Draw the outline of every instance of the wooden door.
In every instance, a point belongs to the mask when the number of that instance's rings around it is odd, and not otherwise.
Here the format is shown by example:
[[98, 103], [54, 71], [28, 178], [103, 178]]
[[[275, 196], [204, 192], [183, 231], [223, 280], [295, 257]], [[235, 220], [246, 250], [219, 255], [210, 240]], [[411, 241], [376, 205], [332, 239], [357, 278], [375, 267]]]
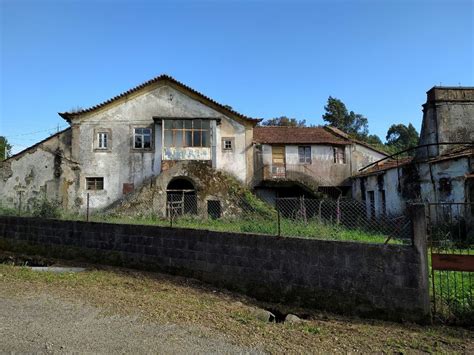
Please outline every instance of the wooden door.
[[285, 146], [272, 146], [272, 174], [275, 176], [284, 176], [285, 174]]

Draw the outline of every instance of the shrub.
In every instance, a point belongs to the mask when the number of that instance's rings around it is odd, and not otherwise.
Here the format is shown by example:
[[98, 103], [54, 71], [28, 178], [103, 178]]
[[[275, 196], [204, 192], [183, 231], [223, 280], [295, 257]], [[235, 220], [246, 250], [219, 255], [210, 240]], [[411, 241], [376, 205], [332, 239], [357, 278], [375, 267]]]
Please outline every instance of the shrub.
[[60, 203], [55, 200], [48, 200], [46, 197], [41, 199], [35, 199], [32, 204], [31, 214], [35, 217], [48, 218], [61, 218]]

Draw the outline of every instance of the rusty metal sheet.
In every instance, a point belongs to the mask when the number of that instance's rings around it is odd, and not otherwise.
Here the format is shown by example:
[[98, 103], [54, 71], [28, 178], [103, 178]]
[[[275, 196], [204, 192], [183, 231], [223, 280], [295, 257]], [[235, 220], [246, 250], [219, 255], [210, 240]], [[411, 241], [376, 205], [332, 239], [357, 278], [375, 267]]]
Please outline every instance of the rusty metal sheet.
[[443, 254], [433, 253], [431, 256], [432, 269], [437, 270], [459, 271], [474, 272], [474, 255], [448, 254]]

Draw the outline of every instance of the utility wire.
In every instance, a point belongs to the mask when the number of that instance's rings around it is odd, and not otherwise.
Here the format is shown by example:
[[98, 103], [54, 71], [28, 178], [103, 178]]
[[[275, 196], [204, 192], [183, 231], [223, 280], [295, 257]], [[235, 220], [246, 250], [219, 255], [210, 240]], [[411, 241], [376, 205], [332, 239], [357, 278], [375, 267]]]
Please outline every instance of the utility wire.
[[48, 131], [55, 130], [61, 130], [66, 128], [70, 126], [57, 126], [55, 127], [43, 130], [32, 132], [30, 132], [14, 135], [5, 136], [8, 138], [17, 137], [28, 135], [29, 135], [46, 132]]

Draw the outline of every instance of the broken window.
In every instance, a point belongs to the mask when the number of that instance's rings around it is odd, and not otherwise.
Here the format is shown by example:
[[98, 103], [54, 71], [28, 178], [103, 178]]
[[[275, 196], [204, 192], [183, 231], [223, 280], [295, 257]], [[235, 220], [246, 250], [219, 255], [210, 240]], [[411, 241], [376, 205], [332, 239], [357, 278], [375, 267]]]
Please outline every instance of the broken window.
[[311, 164], [311, 147], [309, 146], [300, 146], [299, 145], [298, 150], [299, 163], [306, 164]]
[[103, 190], [104, 188], [104, 178], [102, 177], [87, 177], [86, 180], [86, 189], [89, 190]]
[[210, 120], [192, 119], [187, 120], [164, 120], [163, 130], [165, 147], [210, 147]]
[[134, 148], [137, 149], [150, 149], [151, 147], [151, 139], [152, 129], [150, 128], [134, 128]]
[[345, 147], [333, 147], [333, 159], [334, 163], [339, 164], [344, 164], [346, 163], [345, 152]]

